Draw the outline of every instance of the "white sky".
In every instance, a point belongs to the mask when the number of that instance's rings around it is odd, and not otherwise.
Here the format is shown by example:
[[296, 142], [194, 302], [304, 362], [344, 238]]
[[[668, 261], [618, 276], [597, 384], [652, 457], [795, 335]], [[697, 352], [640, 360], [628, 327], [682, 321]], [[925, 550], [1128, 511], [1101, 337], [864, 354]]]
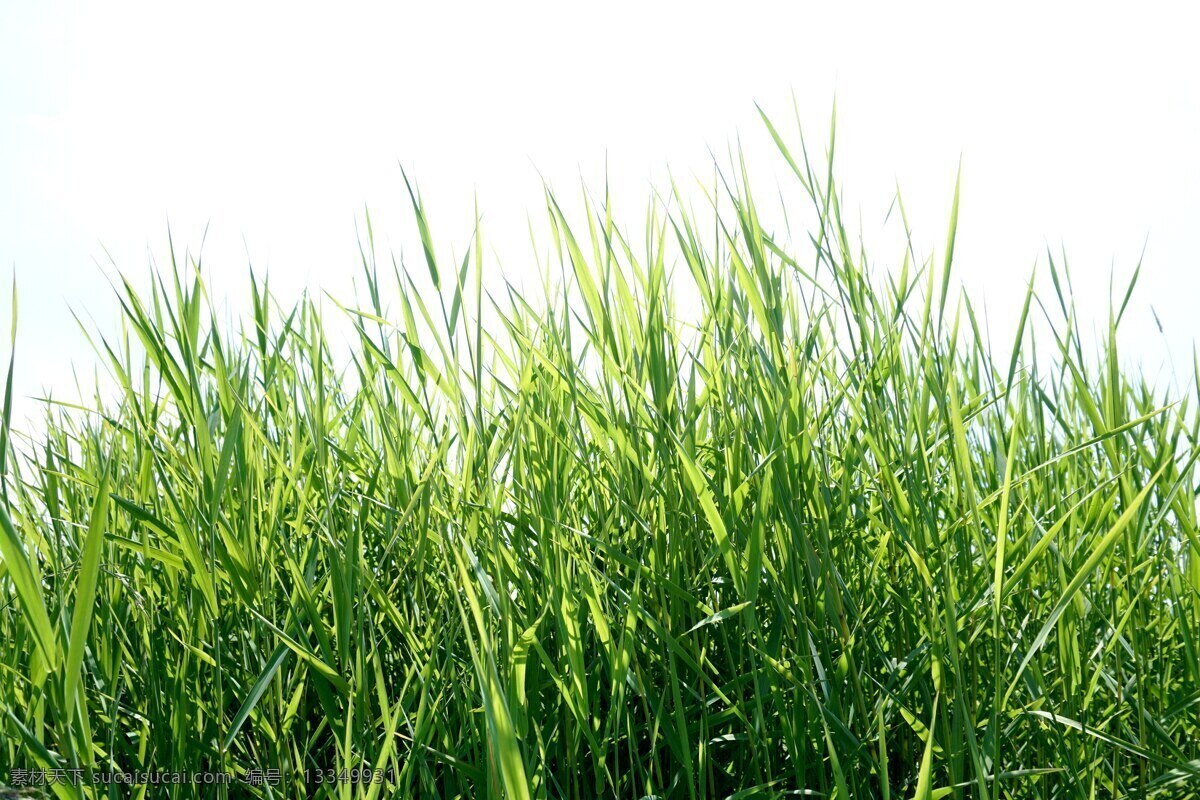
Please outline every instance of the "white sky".
[[[1180, 380], [1189, 379], [1191, 348], [1200, 330], [1200, 154], [1200, 18], [1185, 6], [1015, 3], [993, 12], [976, 5], [707, 3], [333, 4], [242, 2], [67, 3], [3, 0], [0, 13], [0, 328], [7, 337], [10, 276], [15, 268], [20, 297], [17, 394], [70, 393], [70, 364], [89, 372], [94, 362], [69, 313], [72, 309], [114, 331], [117, 306], [100, 265], [108, 251], [122, 271], [143, 276], [151, 257], [165, 261], [168, 217], [179, 249], [198, 247], [206, 223], [205, 270], [217, 291], [243, 291], [248, 257], [285, 296], [314, 285], [344, 296], [357, 262], [355, 223], [369, 206], [381, 245], [417, 255], [398, 164], [404, 164], [422, 187], [439, 243], [460, 248], [470, 231], [477, 194], [491, 246], [517, 281], [531, 271], [526, 216], [541, 214], [541, 175], [565, 194], [604, 184], [605, 162], [620, 214], [636, 230], [651, 186], [675, 176], [710, 175], [710, 149], [721, 153], [740, 133], [752, 174], [768, 187], [785, 176], [752, 104], [789, 124], [793, 91], [811, 143], [823, 147], [832, 99], [837, 94], [840, 174], [849, 212], [873, 241], [899, 182], [921, 249], [941, 248], [957, 162], [963, 158], [963, 190], [956, 269], [994, 318], [1011, 313], [1034, 261], [1045, 264], [1045, 247], [1067, 248], [1080, 301], [1103, 314], [1110, 271], [1124, 282], [1147, 241], [1144, 272], [1124, 341], [1155, 375], [1173, 352]], [[878, 267], [891, 266], [898, 249], [873, 251]], [[1160, 337], [1149, 318], [1151, 304], [1166, 330]]]

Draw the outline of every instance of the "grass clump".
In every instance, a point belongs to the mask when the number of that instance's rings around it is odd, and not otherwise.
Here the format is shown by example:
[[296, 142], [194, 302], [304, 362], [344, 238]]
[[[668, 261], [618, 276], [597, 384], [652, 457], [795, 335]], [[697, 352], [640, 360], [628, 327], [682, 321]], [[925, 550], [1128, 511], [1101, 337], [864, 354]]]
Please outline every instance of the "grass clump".
[[[331, 319], [312, 298], [286, 306], [252, 277], [252, 309], [241, 328], [218, 321], [196, 270], [169, 269], [146, 292], [121, 284], [122, 331], [95, 340], [120, 392], [87, 408], [49, 404], [44, 433], [14, 447], [6, 415], [0, 546], [0, 767], [227, 772], [234, 782], [200, 793], [236, 797], [620, 797], [1057, 798], [1193, 796], [1200, 785], [1200, 551], [1195, 504], [1198, 416], [1187, 398], [1162, 397], [1117, 357], [1121, 302], [1095, 347], [1080, 336], [1065, 271], [1051, 260], [1052, 294], [1027, 294], [1015, 340], [993, 352], [968, 302], [949, 295], [954, 223], [942, 258], [918, 260], [910, 243], [893, 273], [877, 280], [845, 229], [829, 163], [794, 156], [770, 128], [818, 220], [800, 244], [762, 224], [742, 168], [726, 170], [706, 215], [673, 201], [656, 203], [638, 240], [617, 227], [605, 203], [572, 220], [549, 193], [550, 251], [566, 280], [539, 298], [483, 291], [480, 233], [460, 262], [441, 259], [415, 194], [428, 291], [402, 266], [378, 267], [372, 246], [363, 247], [363, 297], [333, 313], [352, 333], [348, 355], [335, 355]], [[186, 786], [142, 788], [132, 796], [196, 797]], [[108, 788], [57, 786], [59, 797], [104, 796]], [[255, 785], [253, 769], [280, 769], [279, 785]], [[697, 297], [694, 314], [676, 311], [680, 287]]]

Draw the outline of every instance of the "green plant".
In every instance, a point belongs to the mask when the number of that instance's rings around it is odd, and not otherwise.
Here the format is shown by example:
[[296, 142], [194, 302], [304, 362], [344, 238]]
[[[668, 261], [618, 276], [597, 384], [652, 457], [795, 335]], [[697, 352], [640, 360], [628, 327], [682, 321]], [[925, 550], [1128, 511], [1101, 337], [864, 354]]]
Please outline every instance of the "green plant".
[[[1195, 505], [1198, 416], [1187, 398], [1164, 398], [1120, 363], [1116, 341], [1127, 293], [1093, 356], [1079, 332], [1064, 267], [1049, 260], [1053, 291], [1045, 305], [1030, 285], [1015, 340], [994, 354], [968, 301], [949, 294], [958, 197], [943, 257], [920, 261], [910, 243], [896, 272], [874, 279], [844, 226], [831, 163], [794, 155], [766, 123], [819, 220], [800, 246], [763, 225], [740, 163], [722, 173], [708, 216], [689, 212], [679, 193], [654, 204], [638, 240], [617, 226], [605, 202], [573, 221], [547, 193], [551, 251], [566, 279], [539, 298], [483, 291], [481, 232], [458, 263], [440, 258], [420, 199], [410, 187], [432, 292], [403, 266], [378, 269], [369, 224], [362, 260], [366, 295], [335, 313], [353, 334], [349, 354], [335, 356], [319, 302], [282, 305], [252, 276], [252, 309], [240, 331], [217, 321], [196, 266], [172, 267], [144, 293], [123, 281], [121, 335], [94, 340], [120, 391], [87, 407], [48, 403], [45, 431], [16, 448], [9, 437], [10, 377], [0, 453], [6, 497], [0, 512], [0, 767], [230, 772], [236, 782], [202, 792], [234, 797], [622, 797], [1057, 798], [1194, 796], [1200, 783], [1200, 552]], [[380, 769], [383, 782], [317, 783], [327, 772]], [[196, 797], [197, 787], [140, 787], [132, 796]], [[246, 782], [265, 767], [282, 771], [278, 786]], [[676, 311], [680, 287], [697, 297], [695, 313]], [[55, 784], [60, 798], [110, 791]]]

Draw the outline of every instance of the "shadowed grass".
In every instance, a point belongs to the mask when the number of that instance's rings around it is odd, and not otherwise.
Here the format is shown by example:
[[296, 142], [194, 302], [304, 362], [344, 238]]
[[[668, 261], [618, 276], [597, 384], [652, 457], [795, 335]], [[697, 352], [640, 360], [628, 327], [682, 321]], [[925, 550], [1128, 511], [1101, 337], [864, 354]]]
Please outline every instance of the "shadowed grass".
[[[767, 123], [819, 220], [800, 247], [762, 225], [741, 164], [725, 172], [709, 215], [686, 212], [683, 201], [655, 204], [638, 239], [617, 227], [606, 204], [572, 220], [549, 194], [550, 249], [567, 281], [539, 298], [484, 292], [481, 233], [457, 264], [440, 259], [418, 194], [410, 187], [432, 291], [420, 291], [404, 266], [378, 268], [368, 232], [362, 296], [334, 313], [352, 333], [349, 354], [335, 356], [319, 303], [283, 304], [252, 277], [252, 308], [240, 331], [217, 322], [196, 268], [173, 267], [145, 291], [119, 286], [124, 329], [95, 343], [121, 391], [88, 409], [49, 404], [44, 434], [14, 447], [5, 403], [0, 520], [0, 768], [228, 771], [239, 779], [227, 788], [141, 787], [131, 797], [624, 797], [1057, 798], [1193, 796], [1200, 785], [1200, 567], [1195, 466], [1200, 419], [1188, 398], [1163, 397], [1119, 362], [1116, 333], [1127, 294], [1097, 347], [1080, 337], [1064, 269], [1050, 261], [1051, 296], [1027, 295], [1015, 339], [994, 355], [969, 303], [948, 293], [959, 193], [942, 257], [919, 262], [910, 243], [894, 272], [876, 280], [844, 227], [829, 162], [797, 157]], [[252, 785], [253, 769], [279, 768], [280, 785]], [[380, 783], [335, 782], [365, 768], [381, 771]], [[686, 314], [674, 307], [682, 284], [698, 301]], [[93, 796], [94, 790], [58, 785], [58, 797]]]

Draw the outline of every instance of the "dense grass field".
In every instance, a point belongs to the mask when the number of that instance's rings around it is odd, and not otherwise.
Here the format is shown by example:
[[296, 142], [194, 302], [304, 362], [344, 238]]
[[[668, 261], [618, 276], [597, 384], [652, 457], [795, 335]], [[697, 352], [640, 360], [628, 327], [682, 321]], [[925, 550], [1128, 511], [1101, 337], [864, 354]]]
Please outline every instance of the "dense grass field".
[[[11, 431], [11, 377], [0, 449], [0, 781], [25, 782], [29, 771], [82, 768], [84, 778], [38, 789], [57, 797], [506, 798], [1180, 798], [1200, 795], [1200, 542], [1196, 506], [1199, 421], [1191, 389], [1176, 398], [1151, 387], [1118, 356], [1118, 329], [1130, 295], [1118, 291], [1102, 335], [1082, 335], [1063, 264], [1047, 258], [1026, 297], [1016, 337], [994, 344], [951, 279], [957, 206], [937, 257], [918, 257], [911, 243], [885, 270], [871, 270], [837, 203], [831, 163], [775, 136], [817, 225], [793, 236], [764, 226], [739, 161], [721, 171], [705, 211], [668, 194], [635, 230], [617, 226], [602, 199], [574, 219], [547, 193], [546, 292], [485, 291], [482, 233], [450, 261], [413, 193], [423, 248], [403, 266], [363, 241], [359, 298], [279, 298], [252, 276], [252, 311], [233, 326], [215, 310], [196, 265], [178, 262], [150, 286], [118, 285], [124, 327], [93, 333], [97, 353], [118, 388], [86, 407], [50, 402], [42, 432], [26, 437]], [[104, 786], [111, 772], [210, 772], [234, 776], [225, 786]]]

